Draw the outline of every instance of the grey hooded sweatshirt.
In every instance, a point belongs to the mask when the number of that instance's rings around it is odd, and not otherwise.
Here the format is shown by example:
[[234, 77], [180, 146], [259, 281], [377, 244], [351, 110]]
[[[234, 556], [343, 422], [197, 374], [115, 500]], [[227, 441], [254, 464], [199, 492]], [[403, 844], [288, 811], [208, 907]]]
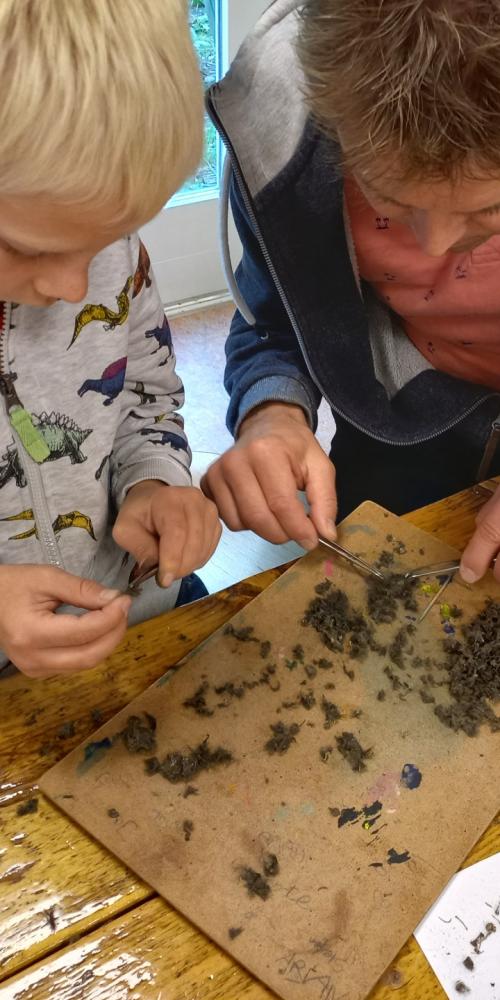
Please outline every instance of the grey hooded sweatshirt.
[[[144, 246], [136, 235], [118, 241], [97, 254], [90, 267], [88, 297], [77, 305], [59, 301], [47, 309], [2, 302], [0, 313], [0, 556], [1, 564], [47, 564], [99, 581], [109, 587], [125, 588], [134, 561], [113, 542], [111, 528], [128, 489], [142, 480], [157, 480], [175, 486], [190, 485], [190, 453], [179, 412], [184, 398], [183, 386], [176, 372], [171, 335]], [[175, 603], [180, 583], [162, 592], [152, 581], [134, 601], [131, 622], [154, 616]]]

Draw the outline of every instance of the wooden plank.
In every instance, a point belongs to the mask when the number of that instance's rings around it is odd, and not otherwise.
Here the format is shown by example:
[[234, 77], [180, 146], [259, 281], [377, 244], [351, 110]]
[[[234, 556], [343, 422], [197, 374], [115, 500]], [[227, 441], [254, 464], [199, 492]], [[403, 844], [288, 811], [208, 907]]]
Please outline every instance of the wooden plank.
[[37, 813], [19, 817], [14, 805], [0, 809], [0, 980], [65, 943], [73, 936], [90, 929], [152, 896], [152, 892], [123, 865], [102, 850], [100, 846], [40, 796]]
[[449, 544], [462, 550], [475, 530], [475, 517], [484, 504], [490, 497], [492, 492], [500, 484], [500, 476], [498, 480], [490, 480], [486, 483], [454, 495], [448, 498], [406, 515], [403, 519], [438, 537]]
[[199, 1000], [273, 1000], [274, 995], [254, 980], [187, 922], [157, 898], [130, 912], [36, 966], [29, 969], [0, 987], [0, 1000], [45, 1000], [49, 997], [67, 1000], [81, 1000], [85, 997], [102, 1000]]

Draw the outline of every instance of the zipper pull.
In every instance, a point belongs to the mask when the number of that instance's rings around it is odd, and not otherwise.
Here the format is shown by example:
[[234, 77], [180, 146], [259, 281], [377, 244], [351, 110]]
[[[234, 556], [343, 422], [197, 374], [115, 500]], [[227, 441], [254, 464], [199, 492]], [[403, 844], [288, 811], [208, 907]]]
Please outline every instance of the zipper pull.
[[13, 405], [22, 407], [22, 404], [14, 387], [14, 383], [17, 378], [15, 373], [9, 374], [0, 374], [0, 393], [5, 397], [8, 413]]
[[31, 415], [24, 407], [13, 385], [17, 377], [16, 373], [0, 374], [0, 393], [4, 396], [10, 423], [17, 434], [25, 450], [37, 464], [42, 464], [50, 455], [50, 451], [43, 437], [33, 423]]

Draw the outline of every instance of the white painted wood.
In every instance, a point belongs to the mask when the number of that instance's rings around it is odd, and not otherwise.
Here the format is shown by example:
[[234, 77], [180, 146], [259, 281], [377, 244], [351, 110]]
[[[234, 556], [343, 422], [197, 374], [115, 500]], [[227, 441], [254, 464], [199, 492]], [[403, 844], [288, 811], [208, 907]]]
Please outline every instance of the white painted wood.
[[[185, 299], [191, 299], [222, 291], [226, 287], [220, 262], [217, 227], [218, 199], [212, 194], [193, 203], [167, 207], [142, 230], [142, 236], [148, 248], [157, 277], [162, 300], [166, 305]], [[269, 0], [222, 0], [223, 64], [228, 65], [244, 37], [268, 5]], [[231, 225], [230, 241], [233, 264], [237, 264], [240, 254], [240, 245], [233, 225]]]

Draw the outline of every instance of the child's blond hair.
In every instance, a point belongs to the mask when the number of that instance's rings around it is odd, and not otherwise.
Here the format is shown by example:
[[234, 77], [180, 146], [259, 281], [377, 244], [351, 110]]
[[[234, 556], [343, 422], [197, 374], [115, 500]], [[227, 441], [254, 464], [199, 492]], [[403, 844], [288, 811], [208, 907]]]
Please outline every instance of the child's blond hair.
[[190, 37], [185, 0], [0, 0], [0, 197], [43, 196], [69, 204], [91, 204], [120, 216], [144, 221], [153, 216], [196, 166], [201, 152], [202, 126], [202, 92], [200, 76]]
[[500, 170], [500, 0], [305, 0], [299, 45], [311, 109], [326, 131], [340, 138], [348, 165], [384, 170], [394, 157], [404, 175], [442, 179], [464, 172], [470, 176]]

